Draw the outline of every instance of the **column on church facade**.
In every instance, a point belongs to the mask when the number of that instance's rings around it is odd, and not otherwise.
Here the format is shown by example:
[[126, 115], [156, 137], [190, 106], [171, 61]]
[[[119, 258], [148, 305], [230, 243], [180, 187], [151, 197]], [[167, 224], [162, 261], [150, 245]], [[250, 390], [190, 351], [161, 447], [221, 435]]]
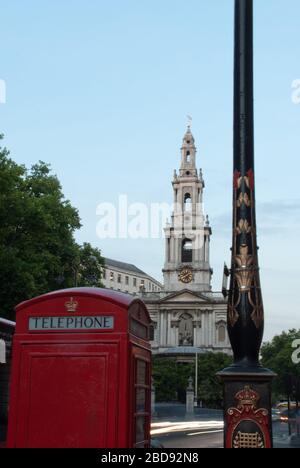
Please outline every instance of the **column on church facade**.
[[208, 264], [209, 261], [210, 249], [210, 238], [207, 234], [205, 237], [205, 260]]
[[171, 326], [172, 346], [177, 346], [178, 344], [178, 336], [177, 332], [178, 328], [178, 322], [173, 320], [171, 322]]
[[210, 237], [208, 234], [207, 239], [207, 261], [209, 264], [210, 256]]
[[209, 346], [214, 346], [214, 328], [215, 324], [213, 320], [213, 314], [211, 310], [209, 312]]
[[178, 237], [177, 242], [176, 262], [177, 264], [181, 263], [181, 258], [182, 242], [182, 238]]
[[204, 332], [204, 338], [205, 346], [208, 347], [211, 345], [210, 332], [211, 325], [210, 320], [210, 311], [207, 309], [206, 309], [203, 314], [203, 318], [204, 320], [203, 324]]
[[162, 344], [163, 346], [167, 346], [167, 314], [166, 310], [164, 310], [162, 311], [163, 325], [163, 337]]
[[175, 346], [179, 346], [179, 327], [178, 324], [175, 328]]
[[155, 345], [158, 345], [159, 344], [159, 340], [158, 325], [158, 321], [156, 316], [156, 318], [154, 328], [154, 341]]
[[201, 238], [200, 240], [201, 242], [199, 250], [199, 261], [202, 263], [206, 261], [205, 258], [206, 255], [205, 250], [205, 236], [203, 228], [201, 231]]
[[163, 312], [161, 309], [159, 312], [159, 321], [160, 339], [160, 346], [163, 346], [164, 342], [164, 323]]
[[198, 312], [197, 310], [195, 319], [193, 323], [194, 325], [194, 346], [199, 347], [203, 346], [202, 345], [202, 338], [201, 340], [202, 331], [201, 324], [202, 326], [201, 317], [201, 313], [199, 314], [199, 311]]
[[168, 311], [167, 314], [167, 328], [168, 332], [167, 335], [167, 346], [170, 347], [172, 346], [172, 333], [171, 322], [171, 318], [172, 312]]
[[217, 328], [216, 315], [215, 311], [213, 311], [212, 315], [213, 329], [212, 327], [213, 337], [213, 345], [214, 347], [218, 346], [218, 337]]
[[173, 323], [173, 321], [171, 321], [171, 328], [170, 332], [171, 338], [171, 346], [175, 346], [175, 327]]
[[206, 347], [207, 345], [207, 340], [206, 331], [207, 329], [205, 311], [202, 311], [201, 315], [202, 327], [202, 334], [203, 346]]
[[206, 313], [206, 317], [207, 333], [207, 346], [209, 347], [211, 344], [211, 319], [209, 310], [207, 310]]
[[193, 220], [194, 220], [197, 213], [197, 195], [198, 189], [195, 183], [193, 186], [191, 197], [192, 195], [192, 208]]
[[172, 234], [170, 241], [170, 257], [171, 263], [176, 263], [174, 262], [175, 258], [175, 244], [174, 237]]
[[200, 347], [201, 345], [201, 325], [200, 327], [201, 322], [199, 320], [195, 320], [194, 327], [194, 346]]
[[164, 314], [165, 329], [165, 333], [164, 335], [165, 343], [164, 341], [165, 346], [168, 346], [168, 313], [165, 309]]
[[178, 320], [173, 320], [171, 321], [172, 333], [172, 346], [177, 347], [179, 344], [179, 324]]
[[[193, 250], [194, 261], [197, 263], [199, 263], [200, 259], [200, 250], [199, 248], [195, 248], [199, 242], [199, 238], [198, 240], [197, 237], [196, 237], [194, 241], [194, 252]], [[198, 235], [198, 231], [196, 235], [196, 236]]]
[[206, 237], [204, 233], [204, 230], [203, 232], [203, 239], [201, 251], [201, 260], [203, 263], [207, 262], [206, 257]]
[[168, 263], [169, 263], [170, 259], [170, 239], [169, 234], [167, 230], [165, 230], [165, 262]]

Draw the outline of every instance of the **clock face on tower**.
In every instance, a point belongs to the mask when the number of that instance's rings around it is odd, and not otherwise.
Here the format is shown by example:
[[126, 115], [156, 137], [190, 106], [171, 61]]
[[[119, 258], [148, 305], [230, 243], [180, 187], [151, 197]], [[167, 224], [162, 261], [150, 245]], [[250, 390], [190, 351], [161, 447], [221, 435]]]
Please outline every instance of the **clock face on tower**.
[[193, 274], [191, 270], [187, 268], [184, 268], [179, 275], [179, 280], [183, 283], [187, 284], [191, 282], [192, 282], [193, 278]]

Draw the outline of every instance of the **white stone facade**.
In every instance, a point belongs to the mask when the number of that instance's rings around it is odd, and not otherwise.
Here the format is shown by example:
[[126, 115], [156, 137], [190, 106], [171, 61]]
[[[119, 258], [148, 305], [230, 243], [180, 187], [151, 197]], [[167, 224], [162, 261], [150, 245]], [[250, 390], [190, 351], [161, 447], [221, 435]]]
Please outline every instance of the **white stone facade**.
[[[172, 347], [177, 349], [178, 354], [180, 354], [180, 348], [199, 348], [203, 351], [211, 351], [229, 353], [231, 349], [226, 329], [226, 324], [227, 306], [221, 294], [213, 293], [197, 293], [187, 289], [179, 292], [170, 293], [164, 292], [153, 294], [144, 293], [141, 298], [146, 302], [153, 324], [152, 348], [154, 354], [172, 354]], [[196, 350], [190, 350], [191, 354]]]
[[102, 279], [102, 282], [106, 288], [130, 294], [135, 295], [143, 291], [156, 293], [162, 290], [162, 284], [136, 267], [134, 265], [110, 259], [106, 258], [105, 263], [104, 275]]
[[153, 323], [152, 336], [152, 349], [154, 354], [167, 355], [172, 355], [178, 358], [193, 356], [197, 353], [206, 352], [223, 352], [231, 355], [231, 349], [227, 332], [227, 303], [221, 293], [213, 292], [211, 285], [212, 269], [210, 265], [210, 239], [212, 232], [208, 219], [204, 216], [202, 203], [203, 199], [203, 191], [205, 186], [201, 170], [196, 170], [196, 150], [194, 138], [189, 127], [183, 139], [183, 145], [181, 149], [181, 166], [178, 176], [175, 170], [172, 184], [174, 193], [174, 209], [171, 220], [165, 228], [166, 243], [165, 245], [166, 253], [164, 269], [164, 288], [159, 292], [143, 292], [141, 296], [148, 308]]

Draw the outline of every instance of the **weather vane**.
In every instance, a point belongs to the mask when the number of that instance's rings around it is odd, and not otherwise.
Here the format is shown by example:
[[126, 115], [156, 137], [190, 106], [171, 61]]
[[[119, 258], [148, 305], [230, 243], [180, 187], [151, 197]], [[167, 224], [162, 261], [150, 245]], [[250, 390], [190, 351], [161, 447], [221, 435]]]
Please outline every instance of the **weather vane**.
[[189, 129], [191, 127], [193, 119], [192, 116], [188, 115], [187, 114], [188, 125]]

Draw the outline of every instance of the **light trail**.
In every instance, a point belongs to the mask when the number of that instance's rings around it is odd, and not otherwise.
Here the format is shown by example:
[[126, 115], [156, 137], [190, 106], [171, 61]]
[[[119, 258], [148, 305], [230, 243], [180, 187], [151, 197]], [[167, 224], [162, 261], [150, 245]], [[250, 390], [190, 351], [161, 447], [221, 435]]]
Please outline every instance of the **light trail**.
[[192, 430], [201, 430], [218, 429], [223, 430], [224, 424], [222, 421], [201, 421], [203, 422], [195, 421], [191, 421], [189, 422], [169, 422], [153, 423], [151, 426], [151, 435], [156, 435], [177, 432], [182, 432]]

